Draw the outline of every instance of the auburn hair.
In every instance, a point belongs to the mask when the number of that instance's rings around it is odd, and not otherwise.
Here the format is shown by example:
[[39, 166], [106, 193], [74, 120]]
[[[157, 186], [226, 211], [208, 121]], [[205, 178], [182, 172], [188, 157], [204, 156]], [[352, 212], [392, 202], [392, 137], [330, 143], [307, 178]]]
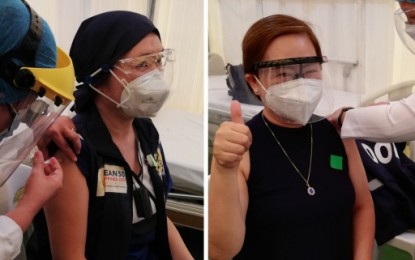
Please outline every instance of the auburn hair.
[[244, 37], [242, 44], [243, 62], [244, 72], [254, 74], [257, 72], [253, 70], [253, 65], [262, 59], [268, 47], [274, 39], [284, 35], [295, 34], [306, 34], [311, 41], [315, 49], [317, 56], [322, 56], [321, 48], [318, 40], [311, 28], [307, 23], [294, 17], [286, 15], [277, 14], [275, 15], [268, 16], [257, 21], [249, 28]]

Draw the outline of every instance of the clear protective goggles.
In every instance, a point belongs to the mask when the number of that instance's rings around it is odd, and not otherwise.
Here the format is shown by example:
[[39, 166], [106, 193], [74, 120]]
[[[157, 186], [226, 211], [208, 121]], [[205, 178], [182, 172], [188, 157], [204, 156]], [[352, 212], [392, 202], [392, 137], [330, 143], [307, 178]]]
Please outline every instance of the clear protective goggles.
[[310, 57], [297, 57], [277, 60], [261, 61], [254, 64], [253, 68], [256, 72], [256, 79], [265, 93], [261, 97], [262, 101], [276, 114], [288, 122], [299, 122], [304, 125], [307, 122], [311, 123], [322, 120], [326, 115], [333, 112], [333, 94], [330, 81], [330, 76], [324, 73], [323, 66], [328, 61], [326, 56], [312, 56]]
[[117, 61], [114, 67], [120, 70], [126, 75], [132, 75], [136, 77], [141, 76], [147, 73], [156, 69], [163, 73], [164, 78], [166, 83], [170, 84], [173, 80], [174, 70], [173, 62], [175, 62], [174, 49], [166, 49], [162, 51], [157, 53], [137, 57], [121, 59]]
[[404, 9], [399, 9], [395, 11], [394, 15], [395, 27], [399, 36], [401, 40], [408, 49], [410, 51], [414, 54], [415, 54], [415, 6], [414, 4], [414, 8], [403, 10]]
[[[23, 67], [19, 70], [25, 70], [30, 72], [34, 77], [33, 81], [26, 97], [12, 104], [2, 104], [1, 116], [0, 120], [8, 120], [0, 123], [8, 126], [0, 130], [0, 186], [2, 186], [15, 170], [18, 166], [29, 154], [40, 138], [56, 119], [67, 107], [74, 98], [73, 94], [75, 83], [75, 77], [73, 65], [69, 56], [58, 47], [57, 64], [56, 68], [41, 68]], [[3, 113], [9, 113], [8, 117]], [[5, 111], [6, 106], [9, 112]]]
[[303, 57], [283, 59], [267, 61], [262, 61], [254, 64], [254, 70], [258, 71], [258, 77], [264, 86], [269, 86], [293, 80], [300, 78], [313, 79], [322, 79], [322, 68], [321, 64], [328, 61], [325, 56], [314, 56], [312, 57]]

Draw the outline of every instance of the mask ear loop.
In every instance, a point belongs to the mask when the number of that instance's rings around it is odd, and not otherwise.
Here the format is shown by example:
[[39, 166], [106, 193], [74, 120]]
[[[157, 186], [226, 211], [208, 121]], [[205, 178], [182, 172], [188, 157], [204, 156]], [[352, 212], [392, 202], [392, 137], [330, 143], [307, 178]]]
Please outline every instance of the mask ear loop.
[[[120, 79], [110, 68], [109, 71], [114, 77], [123, 87], [127, 94], [127, 96], [124, 100], [120, 101], [120, 106], [123, 106], [125, 109], [125, 106], [123, 104], [130, 100], [131, 96], [131, 92], [129, 88], [127, 87], [129, 83], [123, 78], [124, 79]], [[128, 75], [129, 74], [123, 71], [125, 70], [123, 70], [117, 66], [113, 66], [118, 69], [126, 75]]]
[[[92, 85], [89, 79], [89, 82], [86, 82], [92, 89], [106, 98], [110, 101], [116, 104], [117, 108], [127, 108], [122, 104], [126, 102], [125, 101], [121, 103], [116, 102], [116, 101], [101, 91], [97, 88]], [[128, 89], [124, 86], [124, 82], [117, 77], [112, 71], [113, 70], [109, 69], [108, 70], [121, 84], [124, 88], [125, 89], [127, 90], [128, 96], [130, 96], [130, 93]], [[96, 75], [104, 69], [100, 68], [99, 69], [90, 75], [89, 78], [91, 78]]]
[[258, 76], [254, 75], [253, 76], [262, 89], [267, 93], [270, 93], [268, 91], [263, 85], [257, 77]]

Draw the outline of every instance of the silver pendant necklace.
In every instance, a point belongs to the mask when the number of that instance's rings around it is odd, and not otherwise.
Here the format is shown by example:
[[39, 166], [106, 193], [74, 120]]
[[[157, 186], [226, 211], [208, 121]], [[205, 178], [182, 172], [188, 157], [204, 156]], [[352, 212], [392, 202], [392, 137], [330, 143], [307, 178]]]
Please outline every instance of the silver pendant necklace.
[[285, 155], [301, 178], [304, 180], [307, 187], [307, 193], [311, 196], [315, 195], [316, 192], [314, 188], [309, 184], [309, 180], [311, 175], [311, 171], [313, 152], [313, 131], [312, 124], [310, 124], [310, 152], [309, 165], [307, 178], [304, 177], [290, 158], [287, 153], [278, 140], [266, 121], [263, 114], [262, 113], [262, 117], [263, 121], [271, 134]]

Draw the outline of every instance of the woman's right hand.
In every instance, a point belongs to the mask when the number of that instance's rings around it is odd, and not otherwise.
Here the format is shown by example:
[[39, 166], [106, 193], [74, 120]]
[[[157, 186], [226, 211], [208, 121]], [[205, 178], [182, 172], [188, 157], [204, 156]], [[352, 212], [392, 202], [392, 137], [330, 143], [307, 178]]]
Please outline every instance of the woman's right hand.
[[236, 101], [232, 101], [230, 111], [231, 117], [231, 121], [222, 122], [215, 135], [213, 146], [213, 158], [219, 166], [224, 168], [233, 169], [238, 167], [245, 153], [249, 149], [252, 142], [252, 136], [249, 128], [245, 124], [242, 115], [240, 102]]
[[63, 172], [61, 166], [58, 161], [55, 157], [50, 158], [48, 162], [44, 162], [44, 158], [41, 152], [37, 151], [34, 155], [32, 169], [31, 173], [25, 185], [25, 189], [22, 201], [28, 200], [30, 204], [37, 206], [37, 210], [41, 208], [48, 200], [54, 196], [58, 189], [62, 187], [63, 176]]

